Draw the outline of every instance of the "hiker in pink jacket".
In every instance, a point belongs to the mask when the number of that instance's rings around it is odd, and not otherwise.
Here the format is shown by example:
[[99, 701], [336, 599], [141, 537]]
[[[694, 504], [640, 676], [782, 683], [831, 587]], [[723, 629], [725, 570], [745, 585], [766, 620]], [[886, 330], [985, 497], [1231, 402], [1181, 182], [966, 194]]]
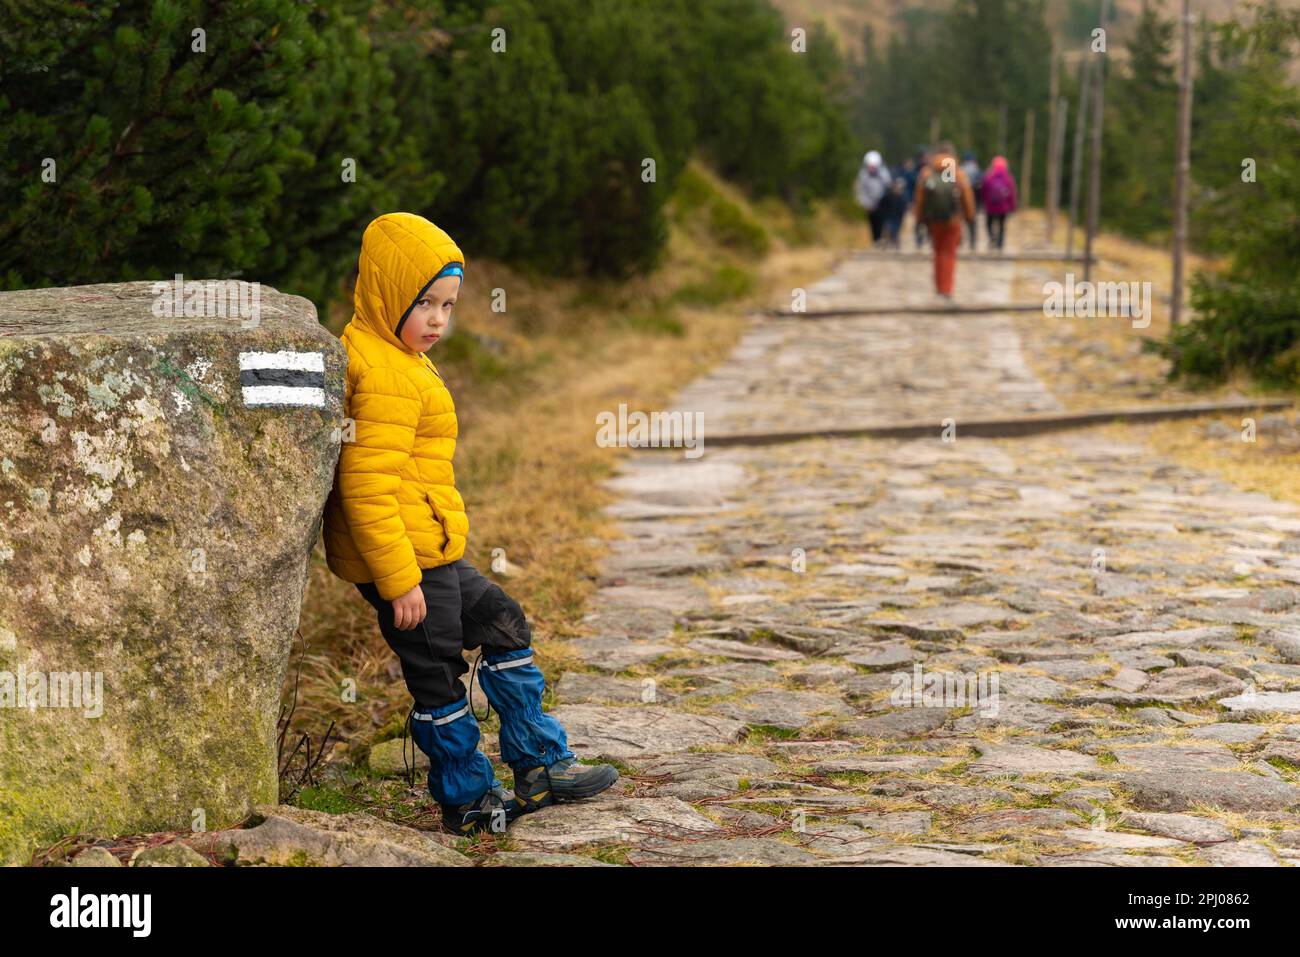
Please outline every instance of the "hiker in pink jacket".
[[1008, 169], [1006, 159], [1001, 156], [995, 156], [989, 169], [985, 172], [981, 185], [981, 189], [986, 218], [987, 231], [991, 248], [1002, 250], [1006, 216], [1016, 210], [1017, 206], [1016, 184]]

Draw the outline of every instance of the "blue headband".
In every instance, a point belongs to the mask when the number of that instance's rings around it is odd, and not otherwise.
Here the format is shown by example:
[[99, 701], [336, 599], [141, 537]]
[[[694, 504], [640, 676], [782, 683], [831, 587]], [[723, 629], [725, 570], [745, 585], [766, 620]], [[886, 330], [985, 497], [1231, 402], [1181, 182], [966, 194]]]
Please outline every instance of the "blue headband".
[[461, 263], [449, 263], [434, 277], [434, 281], [445, 276], [457, 276], [463, 280], [464, 272]]

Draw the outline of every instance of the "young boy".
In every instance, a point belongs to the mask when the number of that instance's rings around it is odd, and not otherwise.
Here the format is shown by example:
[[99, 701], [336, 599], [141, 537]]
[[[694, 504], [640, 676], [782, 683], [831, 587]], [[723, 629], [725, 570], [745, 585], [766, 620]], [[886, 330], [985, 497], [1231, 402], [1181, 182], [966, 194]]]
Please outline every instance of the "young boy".
[[[429, 759], [428, 790], [441, 807], [444, 827], [460, 835], [486, 827], [499, 831], [519, 815], [558, 802], [587, 798], [609, 788], [619, 777], [612, 765], [578, 765], [559, 722], [542, 711], [543, 675], [533, 662], [530, 629], [519, 604], [462, 558], [469, 526], [464, 504], [455, 486], [452, 460], [459, 427], [451, 395], [426, 353], [446, 333], [463, 277], [464, 257], [450, 236], [426, 219], [409, 213], [389, 213], [371, 221], [363, 236], [352, 318], [341, 336], [348, 353], [344, 414], [355, 422], [355, 440], [344, 443], [325, 515], [324, 537], [330, 571], [352, 583], [376, 610], [381, 632], [400, 660], [405, 681], [415, 701], [411, 736]], [[514, 794], [504, 788], [478, 744], [481, 735], [461, 678], [468, 670], [461, 649], [482, 648], [479, 684], [501, 721], [500, 756], [514, 771]]]

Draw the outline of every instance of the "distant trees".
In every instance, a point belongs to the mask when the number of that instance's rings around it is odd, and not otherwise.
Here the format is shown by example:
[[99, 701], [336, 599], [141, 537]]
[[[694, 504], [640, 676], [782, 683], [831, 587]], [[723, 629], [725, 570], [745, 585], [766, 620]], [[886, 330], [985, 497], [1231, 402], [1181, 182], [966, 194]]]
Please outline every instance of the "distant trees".
[[856, 71], [857, 96], [852, 108], [853, 129], [859, 138], [884, 150], [888, 161], [895, 162], [929, 140], [932, 119], [938, 120], [942, 137], [954, 140], [959, 150], [974, 149], [985, 164], [999, 145], [1000, 115], [1005, 104], [1007, 148], [1018, 158], [1026, 109], [1036, 109], [1039, 114], [1036, 155], [1045, 158], [1051, 41], [1042, 0], [955, 0], [947, 10], [910, 9], [882, 51], [870, 34], [866, 39], [864, 56]]
[[1154, 6], [1144, 5], [1120, 57], [1112, 60], [1106, 88], [1106, 120], [1103, 132], [1102, 171], [1102, 226], [1144, 239], [1170, 232], [1172, 222], [1178, 88], [1174, 20], [1161, 17]]

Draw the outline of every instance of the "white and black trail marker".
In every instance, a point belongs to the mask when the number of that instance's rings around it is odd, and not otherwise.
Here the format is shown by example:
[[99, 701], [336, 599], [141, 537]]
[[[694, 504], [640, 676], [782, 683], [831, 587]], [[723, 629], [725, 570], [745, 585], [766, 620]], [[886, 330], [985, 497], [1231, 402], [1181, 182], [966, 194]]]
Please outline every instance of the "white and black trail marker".
[[324, 354], [319, 352], [242, 352], [239, 357], [240, 377], [243, 404], [247, 407], [290, 406], [325, 407], [324, 376]]

